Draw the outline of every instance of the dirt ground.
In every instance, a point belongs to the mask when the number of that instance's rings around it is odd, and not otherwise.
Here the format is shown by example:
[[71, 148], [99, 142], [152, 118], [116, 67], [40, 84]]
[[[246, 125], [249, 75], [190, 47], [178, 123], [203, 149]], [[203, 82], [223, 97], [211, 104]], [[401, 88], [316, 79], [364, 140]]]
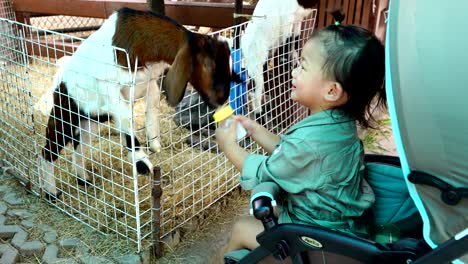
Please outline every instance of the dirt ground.
[[230, 232], [235, 221], [238, 217], [248, 215], [249, 207], [248, 205], [249, 197], [248, 193], [239, 189], [235, 191], [224, 199], [228, 201], [224, 206], [219, 204], [214, 205], [214, 214], [210, 214], [205, 223], [201, 225], [196, 232], [189, 234], [182, 238], [180, 243], [175, 250], [167, 254], [156, 263], [166, 264], [179, 263], [210, 264], [223, 263], [223, 255], [222, 248], [226, 245]]

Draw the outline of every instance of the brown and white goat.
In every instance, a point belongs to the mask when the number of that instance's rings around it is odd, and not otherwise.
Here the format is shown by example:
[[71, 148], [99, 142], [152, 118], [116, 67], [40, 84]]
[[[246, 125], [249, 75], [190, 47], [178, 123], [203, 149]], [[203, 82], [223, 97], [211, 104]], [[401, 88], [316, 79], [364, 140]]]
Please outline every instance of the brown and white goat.
[[[147, 95], [147, 111], [145, 119], [148, 139], [153, 139], [149, 144], [151, 151], [160, 151], [159, 129], [156, 117], [156, 104], [159, 100], [160, 92], [155, 80], [164, 68], [159, 64], [172, 64], [162, 84], [169, 104], [174, 106], [182, 99], [187, 83], [190, 82], [209, 106], [216, 107], [222, 104], [228, 99], [231, 79], [230, 58], [230, 50], [227, 43], [214, 37], [191, 32], [175, 21], [162, 15], [147, 11], [138, 11], [123, 7], [111, 15], [98, 30], [85, 40], [63, 67], [61, 80], [57, 82], [53, 97], [54, 105], [50, 113], [46, 131], [46, 143], [42, 150], [41, 161], [44, 173], [42, 183], [46, 193], [54, 198], [60, 194], [56, 190], [53, 164], [60, 152], [68, 143], [73, 142], [74, 150], [73, 161], [79, 184], [83, 184], [91, 180], [85, 168], [82, 154], [83, 148], [90, 144], [92, 134], [96, 132], [98, 123], [114, 120], [117, 128], [122, 131], [126, 141], [130, 160], [135, 157], [133, 161], [139, 174], [149, 174], [153, 167], [147, 155], [140, 147], [140, 143], [136, 137], [132, 138], [130, 129], [132, 113], [129, 104], [130, 100]], [[135, 86], [132, 94], [132, 81], [145, 84]], [[132, 140], [137, 150], [132, 154]], [[131, 74], [134, 68], [141, 69], [135, 74]], [[112, 46], [120, 48], [115, 50]]]

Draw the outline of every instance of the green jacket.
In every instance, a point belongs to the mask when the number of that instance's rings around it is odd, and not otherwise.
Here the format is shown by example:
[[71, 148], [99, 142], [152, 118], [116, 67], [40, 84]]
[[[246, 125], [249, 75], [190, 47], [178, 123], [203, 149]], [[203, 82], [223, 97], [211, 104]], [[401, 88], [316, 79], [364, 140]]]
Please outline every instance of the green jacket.
[[280, 215], [280, 223], [294, 223], [323, 226], [330, 229], [351, 232], [355, 230], [353, 218], [359, 216], [373, 204], [375, 198], [371, 188], [364, 179], [363, 147], [358, 135], [355, 121], [340, 111], [327, 110], [312, 115], [293, 126], [282, 136], [273, 153], [269, 156], [254, 154], [249, 155], [244, 162], [240, 183], [243, 188], [249, 190], [261, 182], [270, 181], [276, 182], [285, 192]]

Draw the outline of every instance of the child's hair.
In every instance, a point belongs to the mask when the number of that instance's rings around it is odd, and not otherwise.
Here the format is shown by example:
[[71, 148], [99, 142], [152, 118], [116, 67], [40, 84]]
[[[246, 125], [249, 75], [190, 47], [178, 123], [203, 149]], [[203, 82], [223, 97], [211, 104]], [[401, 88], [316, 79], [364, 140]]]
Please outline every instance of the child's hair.
[[386, 107], [386, 100], [384, 84], [385, 68], [385, 63], [384, 46], [371, 32], [361, 27], [350, 25], [340, 25], [346, 16], [340, 11], [334, 11], [332, 14], [335, 20], [335, 24], [324, 28], [311, 37], [319, 39], [325, 52], [325, 62], [323, 66], [323, 72], [326, 77], [334, 79], [341, 84], [348, 97], [347, 102], [339, 108], [358, 121], [360, 125], [366, 128], [371, 126], [370, 122], [375, 121], [372, 115], [371, 105], [374, 97], [378, 95], [376, 106], [381, 106]]

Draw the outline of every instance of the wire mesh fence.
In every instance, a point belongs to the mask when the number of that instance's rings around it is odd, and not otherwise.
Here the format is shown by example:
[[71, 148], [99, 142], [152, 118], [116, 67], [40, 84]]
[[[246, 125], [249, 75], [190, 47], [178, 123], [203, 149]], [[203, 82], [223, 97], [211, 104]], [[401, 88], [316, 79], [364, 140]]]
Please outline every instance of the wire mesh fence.
[[[73, 36], [82, 38], [86, 38], [90, 35], [101, 26], [105, 19], [87, 17], [67, 16], [59, 15], [57, 16], [39, 16], [31, 17], [29, 20], [29, 24], [37, 28], [45, 29], [60, 33], [66, 33]], [[50, 35], [49, 38], [54, 38], [56, 35]], [[71, 41], [68, 39], [64, 39], [64, 41]]]
[[[208, 107], [189, 84], [182, 100], [175, 108], [169, 107], [154, 85], [161, 86], [163, 76], [153, 75], [140, 79], [137, 71], [130, 66], [138, 64], [128, 60], [126, 66], [112, 61], [104, 61], [76, 49], [84, 39], [35, 26], [27, 25], [12, 20], [0, 18], [0, 27], [12, 29], [0, 32], [0, 38], [16, 45], [0, 43], [0, 49], [6, 49], [21, 60], [13, 60], [1, 52], [0, 59], [6, 62], [0, 66], [0, 103], [0, 158], [9, 165], [15, 167], [20, 178], [35, 192], [43, 195], [47, 193], [57, 197], [54, 205], [76, 219], [104, 233], [117, 233], [140, 251], [152, 244], [152, 234], [157, 231], [160, 237], [167, 235], [203, 211], [238, 186], [238, 173], [217, 147], [214, 136], [215, 125], [211, 116], [214, 110]], [[245, 60], [234, 40], [237, 31], [244, 35], [248, 22], [212, 34], [231, 43], [234, 69], [245, 82], [238, 84], [232, 84], [229, 102], [237, 113], [259, 120], [271, 130], [280, 133], [309, 114], [308, 110], [289, 100], [290, 72], [297, 65], [300, 52], [305, 41], [314, 29], [316, 10], [300, 23], [300, 31], [296, 37], [271, 46], [267, 60], [258, 62], [264, 71], [265, 91], [262, 97], [261, 116], [252, 106], [252, 97], [249, 92], [254, 86], [245, 68]], [[135, 165], [140, 159], [159, 168], [162, 191], [161, 208], [152, 206], [152, 177], [140, 175]], [[128, 109], [113, 118], [104, 110], [92, 113], [78, 110], [89, 108], [96, 97], [120, 109]], [[243, 139], [239, 143], [252, 152], [263, 153], [262, 149], [248, 139]], [[110, 46], [102, 45], [96, 48], [112, 54], [123, 53], [128, 58], [126, 51]], [[67, 90], [60, 82], [68, 79], [67, 86], [75, 82], [79, 92]], [[154, 131], [160, 144], [160, 152], [153, 152]], [[72, 55], [83, 67], [68, 67]], [[160, 217], [159, 226], [155, 227], [153, 216], [156, 210]], [[117, 70], [121, 79], [109, 79]], [[147, 98], [156, 98], [156, 105], [147, 103]], [[127, 96], [122, 96], [116, 89], [128, 91]], [[167, 65], [159, 65], [161, 73]], [[122, 122], [129, 122], [125, 130]], [[56, 29], [62, 26], [50, 25]], [[150, 113], [152, 122], [148, 122]]]
[[[10, 50], [14, 49], [17, 44], [12, 39], [6, 38], [0, 38], [0, 56], [8, 60], [17, 59], [13, 57], [15, 53]], [[0, 0], [0, 18], [4, 18], [12, 20], [16, 19], [12, 4], [10, 0]], [[2, 24], [0, 27], [0, 32], [7, 32], [12, 33], [12, 28], [7, 24]], [[5, 64], [6, 61], [0, 60], [0, 64]]]
[[[144, 193], [148, 178], [136, 176], [133, 166], [135, 157], [128, 154], [127, 148], [122, 145], [121, 138], [124, 132], [133, 136], [134, 121], [130, 123], [130, 132], [120, 130], [111, 123], [95, 123], [89, 113], [77, 111], [87, 104], [86, 97], [97, 97], [107, 102], [118, 102], [129, 107], [129, 112], [119, 118], [132, 120], [133, 107], [143, 104], [139, 100], [127, 101], [112, 89], [117, 87], [130, 90], [136, 85], [130, 67], [110, 63], [90, 57], [84, 57], [80, 60], [91, 68], [103, 70], [94, 75], [90, 75], [86, 72], [68, 70], [67, 75], [69, 79], [84, 80], [91, 80], [100, 86], [102, 90], [84, 89], [80, 92], [86, 94], [79, 99], [74, 99], [77, 108], [73, 108], [67, 92], [60, 88], [59, 84], [63, 74], [62, 69], [67, 63], [65, 55], [73, 55], [74, 47], [64, 45], [66, 38], [72, 44], [79, 44], [83, 39], [1, 19], [0, 24], [7, 24], [16, 34], [1, 32], [1, 36], [21, 43], [18, 49], [9, 50], [23, 59], [19, 62], [2, 58], [7, 62], [2, 67], [0, 73], [2, 86], [1, 93], [2, 108], [1, 115], [1, 148], [2, 159], [11, 166], [15, 167], [23, 181], [36, 193], [62, 194], [53, 204], [80, 221], [106, 233], [114, 232], [134, 242], [141, 248], [140, 231], [140, 219], [149, 218], [148, 212], [139, 213], [141, 200], [149, 195], [149, 191]], [[128, 73], [127, 81], [114, 82], [106, 77], [111, 70], [121, 68], [122, 74]], [[52, 163], [43, 161], [48, 155], [56, 156]], [[101, 49], [110, 49], [114, 52], [126, 52], [110, 47], [101, 47]], [[76, 134], [80, 135], [80, 145], [76, 141]], [[135, 146], [133, 141], [128, 148], [134, 150]], [[49, 35], [54, 35], [53, 40], [47, 40]], [[135, 187], [137, 179], [141, 187]]]
[[31, 25], [39, 28], [51, 30], [62, 33], [66, 32], [75, 31], [86, 31], [87, 28], [95, 28], [101, 26], [104, 21], [104, 19], [88, 17], [84, 17], [68, 16], [58, 15], [60, 16], [43, 16], [31, 17], [30, 20]]
[[15, 14], [13, 9], [12, 4], [10, 0], [4, 0], [0, 1], [0, 17], [6, 18], [9, 19], [15, 19]]

